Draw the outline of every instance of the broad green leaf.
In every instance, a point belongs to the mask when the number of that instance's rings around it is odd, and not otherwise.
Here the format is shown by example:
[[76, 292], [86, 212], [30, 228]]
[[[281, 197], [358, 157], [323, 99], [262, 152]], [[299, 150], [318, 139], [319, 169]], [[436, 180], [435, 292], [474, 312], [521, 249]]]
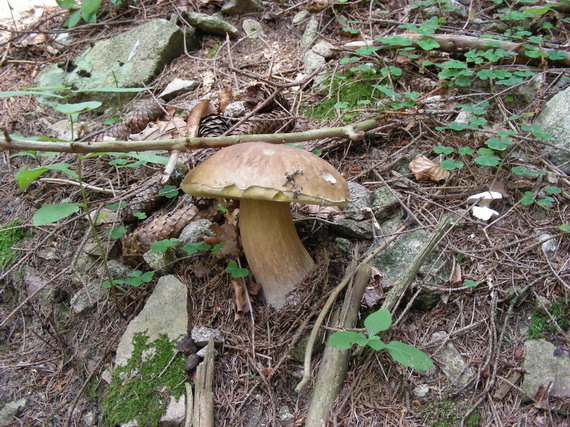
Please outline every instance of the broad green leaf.
[[63, 203], [61, 204], [46, 204], [41, 207], [33, 216], [33, 222], [35, 226], [40, 226], [52, 223], [70, 216], [79, 211], [79, 208], [84, 205], [80, 203]]
[[119, 239], [123, 237], [123, 235], [127, 233], [127, 229], [125, 227], [121, 226], [115, 226], [106, 230], [106, 235], [110, 238], [115, 239]]
[[224, 243], [223, 241], [218, 243], [211, 249], [211, 253], [215, 255], [224, 247], [225, 241]]
[[564, 233], [569, 233], [570, 231], [570, 225], [564, 224], [561, 225], [557, 228]]
[[463, 162], [459, 161], [455, 161], [452, 159], [445, 159], [439, 163], [439, 166], [444, 170], [450, 171], [463, 168], [464, 164]]
[[195, 243], [190, 243], [186, 244], [181, 248], [190, 255], [197, 253], [199, 251], [205, 251], [210, 250], [211, 246], [207, 244], [204, 242], [199, 242]]
[[102, 0], [83, 0], [81, 9], [82, 17], [86, 23], [96, 23], [96, 15], [99, 9]]
[[60, 8], [65, 9], [67, 9], [78, 6], [75, 1], [76, 0], [56, 0], [56, 2]]
[[370, 314], [364, 321], [364, 325], [366, 329], [369, 337], [375, 336], [378, 332], [389, 329], [392, 322], [392, 318], [391, 314], [389, 310], [382, 309]]
[[466, 287], [474, 287], [478, 286], [478, 283], [472, 280], [465, 280], [463, 284]]
[[386, 345], [376, 334], [368, 339], [367, 345], [373, 349], [377, 351], [384, 349]]
[[[412, 44], [408, 38], [400, 36], [391, 36], [389, 37], [378, 37], [374, 40], [390, 45], [401, 46], [411, 46]], [[431, 65], [434, 63], [430, 64]]]
[[178, 239], [176, 238], [171, 238], [169, 239], [165, 239], [155, 242], [150, 245], [150, 249], [156, 252], [161, 253], [165, 253], [168, 249], [173, 247], [177, 245]]
[[437, 154], [444, 154], [448, 155], [454, 152], [454, 149], [451, 147], [441, 146], [437, 146], [433, 148], [433, 151]]
[[85, 102], [71, 104], [58, 104], [54, 106], [55, 110], [64, 114], [77, 114], [92, 110], [99, 107], [103, 104], [98, 101], [89, 101]]
[[45, 97], [64, 98], [63, 96], [62, 96], [47, 92], [41, 94], [37, 92], [27, 91], [2, 91], [4, 92], [0, 92], [0, 98], [8, 97], [21, 96], [33, 95], [37, 96], [40, 95]]
[[387, 344], [386, 343], [386, 348], [393, 359], [403, 365], [420, 371], [425, 371], [433, 367], [433, 362], [425, 353], [410, 345], [397, 341], [393, 341]]
[[474, 154], [475, 151], [472, 148], [468, 147], [461, 147], [460, 149], [459, 147], [458, 153], [461, 155], [470, 155]]
[[484, 144], [488, 147], [492, 149], [502, 151], [509, 147], [508, 146], [512, 144], [512, 140], [509, 138], [501, 138], [493, 137], [488, 139]]
[[367, 337], [360, 333], [352, 331], [340, 331], [332, 334], [329, 340], [330, 345], [337, 348], [346, 350], [351, 348], [355, 344], [361, 346], [365, 346], [369, 341]]
[[165, 185], [159, 192], [159, 194], [167, 198], [173, 198], [177, 196], [179, 192], [177, 187], [172, 185]]
[[72, 93], [86, 93], [97, 92], [120, 93], [128, 93], [141, 92], [147, 90], [151, 90], [153, 87], [143, 88], [137, 87], [131, 88], [109, 87], [101, 87], [97, 88], [93, 88], [73, 90]]
[[126, 208], [126, 201], [120, 201], [122, 202], [113, 203], [106, 206], [104, 207], [110, 210], [117, 210]]
[[560, 194], [562, 191], [559, 187], [555, 186], [546, 186], [544, 189], [544, 191], [548, 194]]
[[515, 175], [519, 176], [524, 175], [533, 176], [537, 176], [546, 175], [546, 171], [542, 170], [535, 170], [524, 167], [517, 166], [510, 169]]
[[551, 207], [555, 200], [551, 197], [547, 196], [541, 199], [536, 202], [537, 204], [538, 205], [542, 207]]
[[72, 8], [72, 10], [67, 21], [65, 22], [64, 26], [67, 28], [72, 28], [74, 27], [80, 22], [81, 18], [81, 9], [77, 9], [73, 10]]
[[143, 212], [137, 212], [133, 213], [133, 216], [140, 220], [143, 220], [147, 218], [147, 214]]
[[549, 58], [549, 59], [554, 61], [556, 60], [560, 60], [565, 59], [568, 55], [566, 52], [553, 50], [554, 51], [548, 51], [547, 54]]
[[424, 50], [427, 51], [441, 47], [440, 46], [440, 44], [436, 41], [432, 39], [428, 38], [424, 38], [426, 39], [422, 39], [417, 42], [418, 46]]
[[246, 268], [239, 268], [236, 262], [237, 261], [229, 261], [228, 265], [224, 271], [228, 273], [234, 278], [238, 278], [247, 277], [249, 274], [249, 270]]
[[526, 193], [525, 191], [523, 198], [521, 198], [521, 203], [523, 206], [527, 206], [532, 204], [535, 200], [532, 192], [527, 191]]

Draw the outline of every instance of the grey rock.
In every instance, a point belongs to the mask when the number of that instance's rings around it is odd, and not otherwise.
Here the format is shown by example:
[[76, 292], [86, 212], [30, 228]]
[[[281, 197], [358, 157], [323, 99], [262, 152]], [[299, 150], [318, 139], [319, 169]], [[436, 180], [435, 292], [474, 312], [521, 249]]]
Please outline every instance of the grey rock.
[[335, 217], [333, 220], [334, 225], [330, 226], [335, 232], [344, 237], [361, 240], [373, 238], [373, 225], [372, 220], [367, 220], [359, 221], [351, 219]]
[[193, 26], [209, 34], [225, 36], [227, 33], [232, 38], [236, 38], [239, 32], [237, 28], [223, 20], [214, 16], [201, 13], [192, 12], [187, 14], [187, 21]]
[[[438, 346], [436, 351], [433, 354], [434, 358], [438, 360], [438, 365], [453, 384], [458, 386], [462, 386], [468, 383], [472, 379], [475, 374], [474, 370], [466, 364], [461, 355], [453, 344], [449, 340], [444, 344]], [[447, 340], [448, 334], [442, 331], [434, 333], [431, 338], [432, 341]]]
[[548, 316], [547, 312], [549, 311], [552, 306], [552, 302], [547, 298], [543, 296], [539, 295], [536, 296], [535, 304], [535, 308], [539, 315]]
[[392, 215], [400, 206], [399, 200], [388, 187], [381, 187], [374, 190], [372, 196], [371, 201], [371, 205], [375, 216], [378, 221], [381, 222]]
[[[196, 355], [203, 359], [206, 357], [207, 351], [207, 347], [203, 347], [198, 351], [197, 351]], [[218, 355], [217, 350], [216, 351], [215, 348], [213, 353], [215, 358]]]
[[172, 269], [175, 260], [173, 251], [169, 249], [165, 252], [161, 253], [150, 250], [143, 254], [143, 258], [150, 268], [152, 270], [161, 275], [169, 273]]
[[174, 276], [170, 275], [160, 278], [151, 295], [148, 299], [144, 307], [137, 317], [130, 322], [117, 347], [115, 365], [125, 365], [131, 356], [133, 349], [133, 338], [136, 333], [143, 333], [149, 337], [148, 342], [152, 343], [161, 335], [167, 335], [170, 340], [176, 340], [186, 335], [188, 322], [187, 303], [187, 287]]
[[105, 298], [108, 294], [108, 290], [104, 289], [98, 282], [90, 282], [83, 287], [72, 297], [70, 302], [71, 310], [74, 313], [79, 314], [94, 307], [97, 303]]
[[238, 102], [233, 102], [227, 105], [225, 110], [224, 111], [224, 115], [228, 117], [235, 118], [243, 116], [248, 110], [244, 105], [242, 101], [236, 101]]
[[325, 65], [326, 63], [325, 59], [320, 55], [316, 53], [311, 50], [305, 52], [303, 59], [303, 72], [308, 75]]
[[171, 396], [168, 405], [166, 409], [166, 413], [162, 416], [159, 422], [159, 427], [178, 427], [184, 424], [186, 413], [186, 401], [185, 396], [183, 393], [178, 400]]
[[[54, 123], [49, 126], [54, 133], [56, 137], [65, 141], [72, 141], [71, 125], [69, 120], [64, 119]], [[80, 134], [84, 125], [83, 123], [79, 122], [73, 124], [73, 137], [77, 138]]]
[[262, 25], [257, 21], [252, 19], [245, 19], [242, 24], [244, 31], [248, 38], [253, 39], [260, 37], [264, 37], [265, 35], [263, 31]]
[[224, 338], [222, 334], [219, 330], [211, 328], [198, 326], [192, 329], [191, 336], [194, 341], [197, 345], [202, 347], [207, 345], [210, 338], [212, 337], [216, 345], [223, 344]]
[[226, 0], [221, 10], [223, 14], [228, 15], [236, 15], [254, 12], [258, 12], [264, 9], [259, 2], [254, 0]]
[[178, 239], [178, 242], [176, 248], [176, 252], [179, 257], [187, 256], [188, 254], [186, 251], [182, 250], [182, 247], [187, 244], [192, 244], [197, 243], [202, 241], [204, 236], [213, 237], [216, 235], [209, 228], [212, 224], [212, 222], [206, 219], [199, 219], [188, 224], [183, 230], [181, 234]]
[[420, 384], [413, 389], [413, 394], [418, 398], [426, 398], [429, 393], [429, 386], [426, 384]]
[[[72, 87], [76, 89], [88, 89], [110, 87], [126, 88], [131, 87], [142, 87], [155, 77], [164, 66], [183, 53], [183, 34], [179, 27], [163, 19], [154, 19], [130, 30], [108, 39], [100, 41], [71, 61], [75, 66], [70, 72], [60, 68], [55, 64], [49, 66], [40, 72], [36, 80], [37, 87]], [[122, 93], [118, 98], [117, 93], [105, 92], [73, 93], [65, 92], [68, 97], [67, 102], [78, 102], [86, 100], [92, 101], [97, 100], [103, 103], [101, 109], [107, 108], [115, 104], [119, 98], [125, 103], [137, 94]], [[45, 103], [54, 102], [47, 99], [42, 99]]]
[[334, 45], [324, 40], [322, 40], [318, 42], [310, 49], [315, 53], [316, 53], [326, 59], [330, 59], [334, 57], [335, 53], [333, 49]]
[[544, 146], [543, 150], [548, 154], [552, 161], [566, 173], [570, 173], [570, 133], [570, 88], [568, 88], [557, 94], [545, 104], [544, 108], [534, 121], [533, 125], [539, 126], [554, 138], [548, 142], [554, 147]]
[[0, 411], [0, 425], [8, 424], [14, 421], [16, 416], [25, 408], [27, 401], [25, 398], [22, 398], [17, 400], [6, 403]]
[[352, 199], [349, 203], [343, 210], [347, 218], [353, 219], [359, 221], [365, 219], [370, 213], [372, 193], [363, 186], [355, 182], [348, 182], [348, 186], [351, 198]]
[[524, 370], [527, 372], [524, 377], [522, 388], [526, 394], [531, 397], [535, 395], [540, 386], [547, 388], [551, 385], [549, 389], [549, 396], [552, 398], [570, 398], [570, 358], [564, 352], [558, 351], [554, 345], [543, 339], [538, 340], [530, 340], [525, 343], [525, 359], [523, 365]]
[[284, 421], [289, 421], [294, 419], [294, 415], [291, 413], [290, 409], [286, 406], [281, 406], [278, 411], [277, 417], [278, 415], [279, 420]]
[[185, 364], [185, 370], [189, 373], [193, 372], [201, 362], [203, 358], [204, 357], [201, 357], [195, 353], [194, 354], [190, 354], [187, 358]]
[[[126, 280], [129, 273], [133, 270], [128, 266], [116, 260], [107, 260], [107, 266], [112, 279], [115, 280]], [[107, 280], [105, 272], [101, 266], [98, 271], [98, 276]]]
[[319, 24], [317, 19], [315, 17], [311, 17], [308, 22], [299, 44], [300, 50], [304, 51], [310, 48], [315, 41], [317, 37]]
[[552, 238], [555, 237], [547, 233], [543, 233], [538, 237], [538, 241], [541, 242], [541, 247], [544, 253], [549, 259], [553, 257], [556, 253], [558, 246], [556, 239]]
[[199, 82], [195, 80], [187, 80], [176, 78], [169, 83], [159, 96], [161, 98], [168, 98], [193, 90], [199, 86]]
[[304, 9], [299, 12], [293, 17], [292, 22], [293, 25], [297, 25], [301, 23], [307, 19], [310, 15], [310, 13], [308, 10]]
[[[417, 230], [400, 236], [395, 243], [386, 249], [373, 259], [373, 263], [382, 274], [382, 286], [388, 286], [394, 284], [424, 245], [429, 237], [429, 233], [423, 230]], [[423, 265], [419, 270], [417, 278], [426, 282], [432, 285], [440, 285], [448, 279], [450, 272], [450, 267], [448, 262], [438, 258], [439, 252], [436, 248], [427, 258]]]

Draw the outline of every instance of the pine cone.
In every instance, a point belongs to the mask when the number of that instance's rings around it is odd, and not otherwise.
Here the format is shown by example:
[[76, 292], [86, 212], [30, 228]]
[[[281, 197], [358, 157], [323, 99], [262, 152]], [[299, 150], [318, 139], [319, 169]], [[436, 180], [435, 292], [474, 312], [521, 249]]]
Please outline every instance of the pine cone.
[[156, 120], [163, 115], [164, 111], [162, 107], [163, 101], [158, 102], [154, 100], [146, 103], [135, 111], [128, 114], [124, 120], [118, 123], [108, 130], [104, 135], [109, 137], [113, 137], [119, 140], [126, 140], [130, 134], [138, 133], [145, 129], [149, 122]]
[[177, 238], [185, 227], [193, 220], [198, 212], [197, 206], [189, 204], [175, 210], [151, 219], [131, 233], [127, 234], [124, 238], [122, 244], [122, 254], [126, 262], [131, 265], [136, 265], [142, 263], [142, 255], [149, 250], [152, 243], [169, 238]]
[[206, 116], [201, 119], [199, 128], [198, 133], [198, 137], [215, 137], [223, 135], [230, 127], [230, 123], [228, 119], [222, 115], [218, 114], [211, 114]]
[[289, 132], [295, 127], [295, 119], [289, 112], [279, 109], [267, 113], [254, 115], [230, 132], [230, 135], [268, 134], [278, 132]]
[[126, 208], [121, 211], [122, 220], [126, 222], [132, 222], [137, 219], [133, 214], [137, 212], [142, 212], [146, 214], [155, 210], [164, 202], [166, 201], [166, 197], [158, 193], [164, 186], [170, 184], [172, 180], [171, 179], [165, 184], [161, 182], [162, 175], [158, 174], [151, 178], [143, 190], [135, 194], [133, 198], [127, 202]]
[[[274, 90], [263, 84], [257, 84], [250, 86], [246, 89], [246, 93], [244, 101], [244, 105], [251, 110], [271, 96]], [[256, 113], [261, 114], [280, 109], [290, 111], [290, 105], [286, 98], [279, 92], [271, 101]]]

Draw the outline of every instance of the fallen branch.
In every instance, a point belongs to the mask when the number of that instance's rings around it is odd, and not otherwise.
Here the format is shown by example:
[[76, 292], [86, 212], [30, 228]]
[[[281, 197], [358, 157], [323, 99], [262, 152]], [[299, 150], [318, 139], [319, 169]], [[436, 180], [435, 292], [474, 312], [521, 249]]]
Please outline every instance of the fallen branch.
[[65, 142], [45, 141], [33, 141], [21, 138], [10, 136], [5, 132], [0, 138], [0, 149], [9, 150], [28, 150], [76, 153], [121, 152], [165, 150], [170, 151], [176, 150], [180, 152], [202, 148], [218, 148], [241, 143], [262, 141], [277, 144], [308, 141], [334, 137], [341, 138], [358, 139], [362, 138], [364, 132], [371, 130], [379, 125], [379, 118], [374, 118], [358, 123], [340, 127], [326, 128], [295, 133], [286, 133], [251, 135], [240, 135], [217, 137], [191, 138], [182, 138], [148, 141], [119, 141], [83, 142], [69, 141]]
[[214, 427], [214, 397], [213, 390], [214, 368], [214, 345], [213, 338], [210, 338], [206, 350], [206, 354], [203, 361], [197, 366], [196, 374], [193, 409], [193, 416], [192, 425], [195, 427]]
[[[501, 40], [459, 35], [445, 34], [425, 35], [414, 33], [404, 33], [397, 36], [407, 39], [414, 47], [419, 47], [418, 41], [429, 39], [437, 42], [439, 45], [438, 49], [447, 52], [461, 52], [473, 49], [483, 50], [498, 49], [515, 52], [519, 62], [531, 62], [536, 59], [524, 55], [528, 51], [535, 51], [528, 48], [528, 43], [524, 42], [518, 43]], [[559, 66], [570, 66], [570, 53], [559, 50], [539, 48], [537, 45], [536, 52], [547, 55], [540, 58], [553, 63]], [[358, 41], [347, 43], [342, 47], [351, 50], [356, 50], [362, 47], [375, 46], [380, 46], [387, 49], [394, 49], [402, 47], [400, 46], [388, 45], [376, 40], [372, 41]], [[563, 58], [551, 60], [549, 55], [555, 55], [566, 54]]]
[[[339, 394], [342, 388], [346, 376], [350, 354], [350, 350], [343, 350], [333, 347], [327, 342], [320, 365], [313, 393], [304, 426], [311, 427], [319, 427], [327, 424], [327, 420], [330, 410]], [[349, 329], [355, 327], [362, 298], [371, 274], [371, 267], [367, 264], [361, 264], [358, 268], [352, 289], [345, 296], [343, 305], [336, 317], [339, 319], [333, 325], [337, 328]]]

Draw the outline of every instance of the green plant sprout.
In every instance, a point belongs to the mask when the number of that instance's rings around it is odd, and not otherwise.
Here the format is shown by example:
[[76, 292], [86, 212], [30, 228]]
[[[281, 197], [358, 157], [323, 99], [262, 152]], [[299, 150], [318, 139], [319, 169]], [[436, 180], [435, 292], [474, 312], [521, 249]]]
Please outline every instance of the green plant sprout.
[[426, 354], [415, 347], [398, 341], [392, 341], [388, 343], [384, 343], [377, 334], [380, 332], [388, 330], [392, 323], [392, 317], [389, 310], [382, 309], [370, 314], [364, 321], [364, 325], [366, 329], [368, 336], [358, 332], [350, 331], [342, 331], [336, 332], [330, 336], [330, 344], [334, 347], [345, 350], [349, 349], [355, 344], [362, 347], [368, 346], [377, 351], [386, 350], [393, 359], [404, 366], [421, 371], [425, 371], [429, 369], [433, 366], [433, 362]]
[[236, 262], [237, 261], [230, 261], [224, 271], [228, 273], [234, 279], [246, 277], [249, 275], [249, 270], [246, 268], [239, 268]]
[[82, 0], [80, 5], [75, 2], [75, 0], [56, 0], [59, 7], [63, 9], [69, 10], [70, 14], [69, 17], [64, 26], [68, 28], [73, 28], [82, 20], [87, 23], [92, 24], [97, 22], [96, 16], [102, 1], [103, 0]]
[[118, 279], [110, 281], [104, 281], [101, 286], [107, 289], [111, 288], [116, 285], [120, 285], [127, 284], [134, 287], [139, 287], [143, 283], [147, 283], [151, 281], [154, 275], [154, 271], [143, 272], [138, 270], [135, 270], [127, 275], [127, 280], [122, 280]]

